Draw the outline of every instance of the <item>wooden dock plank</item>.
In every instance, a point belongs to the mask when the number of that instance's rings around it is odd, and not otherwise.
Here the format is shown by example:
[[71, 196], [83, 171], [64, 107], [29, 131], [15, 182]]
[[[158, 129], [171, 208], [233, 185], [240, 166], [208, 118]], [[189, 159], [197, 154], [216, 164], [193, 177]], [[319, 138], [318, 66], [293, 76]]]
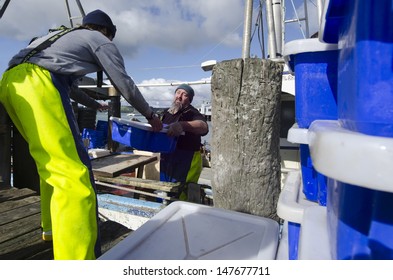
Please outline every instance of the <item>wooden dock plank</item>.
[[41, 217], [40, 213], [21, 218], [10, 223], [5, 224], [0, 227], [0, 243], [4, 242], [11, 239], [22, 235], [41, 227], [40, 226]]
[[0, 191], [0, 203], [7, 201], [17, 200], [22, 198], [31, 196], [32, 195], [37, 194], [36, 192], [30, 189], [26, 188], [18, 188], [10, 187], [12, 188], [2, 189]]
[[[41, 239], [40, 214], [40, 198], [37, 193], [29, 189], [24, 189], [10, 188], [10, 189], [0, 189], [0, 260], [53, 260], [53, 253], [52, 242], [46, 242]], [[111, 248], [133, 231], [122, 225], [112, 221], [100, 221], [100, 232], [102, 248], [103, 253]]]
[[37, 228], [34, 230], [26, 233], [20, 236], [12, 238], [6, 242], [0, 243], [0, 259], [18, 260], [27, 259], [46, 259], [48, 260], [53, 259], [53, 251], [52, 242], [46, 242], [41, 239], [41, 228]]
[[14, 208], [10, 210], [2, 212], [1, 214], [0, 225], [3, 225], [10, 222], [18, 220], [24, 217], [33, 215], [39, 213], [40, 213], [40, 204], [39, 199], [38, 201], [24, 205], [18, 208]]
[[[28, 205], [33, 204], [40, 201], [40, 200], [39, 196], [30, 196], [28, 197], [21, 197], [18, 199], [14, 199], [9, 201], [1, 202], [0, 205], [0, 214], [1, 214], [5, 213], [4, 212], [19, 208]], [[0, 222], [2, 218], [2, 215], [0, 217]]]
[[129, 172], [148, 164], [157, 160], [157, 156], [150, 156], [131, 154], [118, 154], [114, 155], [111, 155], [98, 158], [92, 160], [92, 166], [93, 172], [95, 176], [114, 177], [118, 176], [124, 173]]
[[108, 182], [115, 184], [126, 185], [143, 188], [154, 190], [159, 190], [167, 192], [177, 192], [181, 185], [181, 183], [177, 183], [160, 181], [145, 179], [138, 178], [125, 176], [119, 176], [114, 178], [110, 178], [99, 176], [95, 177], [97, 181]]

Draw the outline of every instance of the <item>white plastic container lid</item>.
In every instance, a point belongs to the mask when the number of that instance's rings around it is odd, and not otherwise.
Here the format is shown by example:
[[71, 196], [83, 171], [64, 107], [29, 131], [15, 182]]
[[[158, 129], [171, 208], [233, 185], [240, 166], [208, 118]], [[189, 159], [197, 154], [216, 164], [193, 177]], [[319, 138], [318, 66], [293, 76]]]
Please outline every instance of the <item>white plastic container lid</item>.
[[320, 206], [313, 206], [306, 209], [304, 213], [301, 230], [300, 231], [298, 253], [298, 260], [331, 260], [330, 245], [327, 221], [327, 211], [326, 207]]
[[308, 134], [310, 151], [313, 164], [317, 171], [331, 178], [347, 183], [381, 191], [393, 192], [393, 138], [372, 136], [348, 130], [341, 127], [337, 121], [318, 120], [313, 122], [309, 128]]
[[288, 131], [287, 140], [292, 143], [303, 144], [308, 144], [308, 129], [303, 128], [299, 128], [297, 123], [295, 123]]
[[290, 70], [293, 74], [294, 68], [292, 58], [294, 55], [302, 53], [317, 52], [329, 51], [338, 49], [338, 44], [329, 44], [320, 42], [318, 38], [310, 38], [306, 39], [294, 40], [289, 42], [285, 44], [284, 49], [284, 59]]
[[302, 183], [300, 171], [292, 171], [287, 173], [288, 174], [283, 188], [279, 196], [277, 207], [277, 215], [281, 218], [287, 221], [296, 223], [300, 224], [302, 223], [304, 211], [309, 207], [318, 205], [318, 203], [307, 200], [304, 195], [301, 187]]
[[138, 229], [103, 255], [99, 259], [115, 259], [119, 260], [134, 259], [169, 259], [173, 260], [190, 259], [231, 259], [235, 260], [250, 259], [275, 259], [278, 244], [279, 232], [279, 226], [277, 222], [271, 219], [256, 216], [192, 203], [178, 201], [171, 204], [162, 210]]

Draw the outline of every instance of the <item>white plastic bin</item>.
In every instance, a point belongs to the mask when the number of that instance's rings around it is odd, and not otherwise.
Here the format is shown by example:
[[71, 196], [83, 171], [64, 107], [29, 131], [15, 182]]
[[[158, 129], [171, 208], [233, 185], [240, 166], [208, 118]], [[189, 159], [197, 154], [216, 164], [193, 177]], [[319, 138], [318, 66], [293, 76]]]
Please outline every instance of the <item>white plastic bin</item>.
[[327, 211], [326, 207], [318, 206], [313, 206], [305, 209], [302, 222], [302, 226], [300, 234], [299, 243], [299, 253], [298, 251], [299, 260], [330, 260], [332, 259], [330, 251], [330, 243], [327, 224]]
[[192, 203], [178, 201], [169, 205], [129, 236], [103, 255], [99, 259], [115, 259], [119, 260], [134, 259], [170, 259], [174, 260], [187, 259], [230, 259], [234, 260], [257, 259], [275, 259], [277, 251], [279, 234], [279, 226], [277, 222], [271, 219], [256, 216]]
[[316, 169], [328, 177], [328, 197], [327, 202], [328, 226], [332, 256], [335, 259], [393, 259], [393, 218], [391, 214], [393, 210], [393, 174], [392, 170], [393, 162], [393, 138], [371, 136], [342, 128], [337, 121], [314, 121], [309, 129], [309, 142], [312, 158]]
[[[293, 171], [288, 173], [284, 186], [280, 194], [277, 206], [277, 213], [280, 218], [284, 219], [287, 223], [286, 229], [287, 231], [288, 253], [288, 259], [293, 260], [298, 259], [298, 248], [299, 234], [301, 229], [301, 225], [303, 218], [304, 211], [309, 207], [318, 205], [317, 203], [307, 200], [304, 195], [302, 191], [302, 183], [301, 178], [300, 171]], [[286, 242], [285, 239], [280, 242]]]
[[361, 186], [376, 190], [393, 192], [393, 138], [372, 136], [356, 132], [342, 128], [338, 121], [316, 121], [309, 127], [309, 143], [311, 156], [314, 166], [318, 171], [331, 178], [355, 185]]

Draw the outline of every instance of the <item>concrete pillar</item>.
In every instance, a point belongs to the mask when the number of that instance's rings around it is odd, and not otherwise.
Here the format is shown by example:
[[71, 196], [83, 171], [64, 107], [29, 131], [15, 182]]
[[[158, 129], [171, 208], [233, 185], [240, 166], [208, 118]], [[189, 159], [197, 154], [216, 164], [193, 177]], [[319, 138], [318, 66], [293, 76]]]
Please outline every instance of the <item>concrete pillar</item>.
[[282, 73], [283, 68], [281, 64], [272, 61], [255, 58], [248, 59], [235, 59], [218, 63], [213, 70], [212, 81], [212, 163], [213, 173], [212, 184], [214, 200], [214, 205], [218, 207], [279, 220], [276, 211], [280, 188], [280, 104]]

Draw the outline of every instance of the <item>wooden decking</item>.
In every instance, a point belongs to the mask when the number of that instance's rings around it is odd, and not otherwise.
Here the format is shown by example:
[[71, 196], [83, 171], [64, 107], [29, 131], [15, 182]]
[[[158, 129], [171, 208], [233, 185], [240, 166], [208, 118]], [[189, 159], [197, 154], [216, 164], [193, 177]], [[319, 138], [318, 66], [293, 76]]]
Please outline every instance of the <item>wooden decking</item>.
[[[40, 217], [40, 198], [35, 191], [25, 188], [21, 189], [11, 188], [0, 190], [0, 259], [5, 260], [49, 260], [53, 259], [52, 242], [43, 242], [41, 238]], [[107, 221], [101, 223], [100, 229], [102, 246], [102, 251], [105, 252], [127, 236], [131, 230], [115, 222]]]

